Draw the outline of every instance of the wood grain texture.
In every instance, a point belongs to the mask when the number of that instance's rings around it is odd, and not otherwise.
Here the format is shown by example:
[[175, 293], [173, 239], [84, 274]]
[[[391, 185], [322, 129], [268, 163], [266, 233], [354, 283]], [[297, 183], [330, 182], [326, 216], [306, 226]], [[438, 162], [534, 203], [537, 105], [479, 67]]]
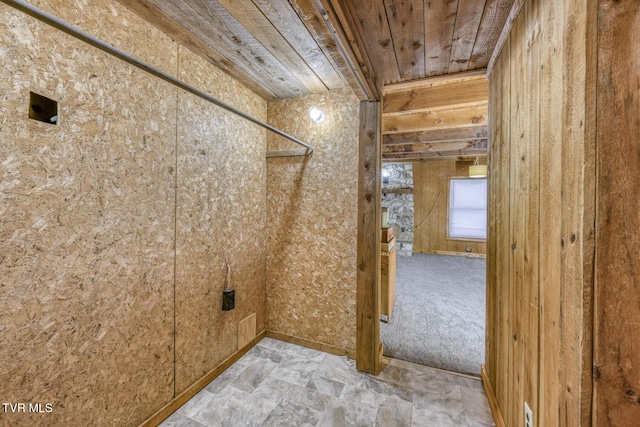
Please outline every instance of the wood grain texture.
[[615, 1], [601, 0], [598, 4], [598, 33], [597, 128], [598, 146], [597, 205], [598, 217], [596, 233], [597, 245], [596, 268], [596, 337], [594, 362], [597, 369], [595, 380], [595, 426], [631, 426], [637, 423], [640, 416], [640, 352], [638, 336], [640, 297], [640, 266], [636, 249], [640, 243], [640, 200], [638, 196], [640, 165], [640, 147], [638, 143], [640, 128], [640, 49], [638, 45], [640, 34], [640, 3], [633, 1]]
[[395, 52], [394, 41], [391, 34], [390, 25], [383, 0], [353, 0], [354, 11], [357, 15], [358, 23], [361, 29], [361, 36], [374, 65], [375, 70], [383, 84], [401, 80]]
[[523, 418], [522, 402], [527, 400], [540, 424], [566, 426], [591, 425], [591, 303], [594, 250], [593, 235], [595, 208], [593, 203], [595, 160], [593, 55], [595, 48], [593, 7], [590, 1], [577, 1], [562, 5], [548, 1], [525, 3], [506, 38], [502, 51], [496, 58], [490, 84], [491, 110], [490, 197], [488, 277], [488, 322], [492, 323], [487, 350], [487, 374], [506, 425], [518, 425]]
[[424, 7], [425, 49], [425, 71], [427, 77], [445, 74], [449, 73], [449, 64], [451, 56], [452, 43], [459, 0], [449, 1], [441, 0], [426, 2]]
[[292, 5], [286, 0], [275, 1], [271, 0], [253, 0], [254, 3], [277, 30], [305, 61], [322, 81], [328, 89], [339, 89], [345, 87], [344, 77], [342, 77], [329, 57], [311, 34], [295, 11]]
[[380, 131], [381, 113], [381, 105], [377, 103], [361, 102], [360, 107], [359, 135], [357, 245], [357, 323], [356, 361], [358, 370], [378, 374], [382, 369], [382, 345], [380, 341], [380, 306], [381, 284], [380, 280], [381, 192], [381, 135]]
[[[267, 294], [268, 330], [346, 349], [356, 349], [356, 269], [357, 165], [358, 101], [348, 88], [321, 95], [314, 95], [269, 104], [269, 123], [308, 141], [316, 147], [311, 157], [268, 158], [268, 167]], [[315, 124], [309, 119], [308, 111], [314, 105], [325, 111], [326, 119], [322, 124]], [[293, 144], [274, 135], [269, 138], [269, 149], [285, 149]]]
[[409, 90], [413, 90], [437, 86], [443, 84], [457, 83], [485, 78], [486, 69], [480, 67], [480, 69], [442, 75], [422, 78], [409, 81], [390, 84], [384, 86], [384, 94], [390, 94], [396, 92], [403, 92]]
[[494, 48], [503, 29], [512, 6], [515, 0], [486, 0], [485, 6], [480, 23], [470, 59], [468, 65], [469, 70], [486, 67], [488, 63]]
[[441, 143], [482, 139], [487, 139], [489, 134], [487, 125], [480, 125], [467, 127], [438, 129], [430, 131], [415, 132], [392, 134], [387, 134], [383, 136], [383, 147], [390, 147], [396, 145], [417, 144]]
[[[155, 5], [151, 0], [116, 0], [121, 4], [138, 15], [156, 28], [193, 52], [199, 55], [237, 80], [247, 87], [267, 100], [275, 99], [276, 95], [240, 68], [220, 54], [216, 49], [208, 44], [203, 40], [197, 37], [187, 28], [181, 25]], [[157, 63], [150, 63], [157, 67]]]
[[473, 104], [468, 106], [438, 109], [407, 113], [402, 115], [387, 115], [383, 116], [383, 124], [382, 130], [384, 134], [416, 132], [431, 130], [444, 129], [460, 127], [473, 127], [487, 123], [488, 107], [488, 101]]
[[479, 28], [486, 2], [483, 0], [458, 0], [458, 5], [452, 42], [450, 59], [447, 72], [450, 73], [465, 71], [468, 69], [471, 57], [478, 33]]
[[[0, 353], [0, 378], [3, 402], [52, 403], [52, 413], [1, 413], [1, 426], [63, 425], [68, 426], [105, 425], [136, 425], [173, 396], [173, 202], [175, 195], [171, 168], [175, 161], [176, 89], [3, 4], [0, 8], [0, 32], [4, 41], [0, 54], [1, 79], [0, 180], [0, 326], [3, 344]], [[177, 69], [177, 45], [120, 5], [99, 0], [83, 6], [69, 1], [32, 1], [35, 5], [175, 74]], [[59, 101], [59, 124], [51, 125], [27, 119], [30, 90]]]
[[427, 110], [442, 107], [452, 107], [471, 104], [488, 100], [488, 81], [484, 79], [472, 80], [440, 85], [432, 87], [428, 87], [402, 92], [387, 93], [384, 97], [384, 105], [383, 114], [388, 115], [394, 113], [405, 113], [411, 111], [416, 111]]
[[[466, 254], [465, 248], [470, 247], [473, 254], [486, 254], [486, 242], [458, 240], [449, 239], [447, 235], [447, 227], [449, 191], [449, 181], [451, 177], [468, 177], [468, 168], [474, 162], [460, 162], [453, 159], [446, 159], [440, 160], [430, 159], [423, 162], [417, 162], [413, 164], [414, 182], [414, 251], [418, 252], [429, 253], [445, 252]], [[487, 163], [483, 158], [480, 163]]]
[[386, 15], [389, 25], [395, 55], [401, 80], [414, 80], [425, 76], [424, 17], [424, 0], [419, 0], [395, 1], [383, 0], [386, 11]]

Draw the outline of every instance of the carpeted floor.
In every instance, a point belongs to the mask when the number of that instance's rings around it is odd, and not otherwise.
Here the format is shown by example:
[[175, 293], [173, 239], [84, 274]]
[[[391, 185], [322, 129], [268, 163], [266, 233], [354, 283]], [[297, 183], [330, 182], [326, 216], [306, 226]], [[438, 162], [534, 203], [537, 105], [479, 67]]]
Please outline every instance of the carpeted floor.
[[486, 281], [486, 259], [439, 255], [415, 254], [411, 257], [397, 257], [396, 302], [390, 322], [381, 324], [381, 338], [384, 345], [384, 355], [395, 358], [451, 371], [479, 376], [480, 366], [484, 361], [485, 323], [486, 299], [485, 291]]

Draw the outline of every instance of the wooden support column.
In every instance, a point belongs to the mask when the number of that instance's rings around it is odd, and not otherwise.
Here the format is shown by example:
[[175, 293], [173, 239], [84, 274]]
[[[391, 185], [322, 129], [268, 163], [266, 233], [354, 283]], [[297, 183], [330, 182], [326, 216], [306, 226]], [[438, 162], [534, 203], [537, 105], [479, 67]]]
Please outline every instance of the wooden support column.
[[357, 273], [357, 321], [356, 354], [357, 370], [378, 374], [382, 368], [382, 345], [380, 341], [380, 281], [381, 169], [381, 106], [379, 102], [365, 102], [360, 103], [359, 154], [358, 212]]

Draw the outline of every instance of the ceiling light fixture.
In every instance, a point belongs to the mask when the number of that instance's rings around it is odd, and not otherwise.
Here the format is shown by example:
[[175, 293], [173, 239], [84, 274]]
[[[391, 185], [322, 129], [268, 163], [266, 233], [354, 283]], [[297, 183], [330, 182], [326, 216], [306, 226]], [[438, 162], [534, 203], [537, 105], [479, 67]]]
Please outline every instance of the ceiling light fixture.
[[479, 165], [479, 160], [476, 156], [476, 159], [473, 165], [469, 167], [469, 177], [472, 178], [486, 178], [487, 176], [487, 166], [485, 165]]
[[309, 114], [311, 118], [314, 123], [319, 124], [323, 122], [325, 118], [325, 115], [323, 111], [315, 107], [314, 107], [309, 110]]

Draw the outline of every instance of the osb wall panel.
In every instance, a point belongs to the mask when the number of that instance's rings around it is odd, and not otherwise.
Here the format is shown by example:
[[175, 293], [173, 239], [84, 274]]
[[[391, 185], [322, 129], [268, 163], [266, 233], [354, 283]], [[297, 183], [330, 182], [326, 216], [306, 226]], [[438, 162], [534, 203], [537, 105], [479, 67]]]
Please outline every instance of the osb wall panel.
[[[266, 130], [189, 94], [180, 93], [178, 103], [178, 161], [176, 296], [176, 392], [181, 392], [237, 350], [238, 322], [254, 312], [257, 316], [257, 332], [264, 330], [265, 316]], [[267, 103], [186, 49], [180, 48], [180, 78], [186, 82], [210, 90], [211, 94], [262, 120], [266, 120]], [[231, 287], [235, 289], [235, 310], [222, 312], [222, 293], [226, 284], [226, 262], [231, 266]]]
[[487, 325], [488, 333], [486, 369], [506, 426], [523, 425], [525, 401], [530, 407], [537, 426], [591, 426], [592, 342], [592, 309], [595, 206], [595, 131], [594, 27], [593, 3], [589, 0], [553, 1], [526, 1], [515, 22], [490, 77], [490, 118], [491, 140], [489, 175], [490, 197], [487, 280]]
[[[0, 420], [3, 426], [34, 426], [136, 425], [173, 396], [173, 252], [174, 194], [172, 166], [175, 162], [176, 89], [3, 5], [0, 8], [0, 67], [3, 77], [0, 81], [0, 270], [0, 330], [2, 345], [0, 352], [0, 394], [3, 403], [51, 403], [52, 413], [32, 414], [1, 411]], [[121, 9], [114, 15], [107, 1], [91, 2], [48, 2], [50, 8], [66, 13], [82, 6], [87, 26], [108, 27], [110, 35], [153, 56], [175, 72], [177, 51], [165, 48], [171, 41], [156, 32], [139, 32], [140, 20]], [[28, 119], [29, 90], [60, 100], [60, 123], [57, 127]], [[136, 40], [141, 37], [150, 37], [143, 45]]]
[[[453, 159], [443, 159], [441, 160], [430, 160], [414, 163], [414, 251], [425, 253], [449, 252], [454, 253], [466, 253], [464, 248], [471, 248], [473, 254], [486, 254], [486, 242], [457, 240], [447, 238], [447, 230], [449, 194], [449, 178], [454, 177], [468, 177], [468, 168], [474, 162], [460, 162]], [[480, 164], [486, 163], [486, 159], [481, 159]]]
[[[267, 295], [267, 329], [348, 349], [355, 349], [356, 299], [356, 281], [358, 133], [359, 101], [350, 91], [343, 90], [278, 102], [269, 102], [269, 123], [315, 146], [312, 157], [273, 158], [268, 160]], [[327, 116], [323, 123], [315, 124], [310, 120], [308, 112], [313, 105], [321, 108]], [[291, 143], [278, 137], [269, 136], [269, 150], [291, 148]]]

